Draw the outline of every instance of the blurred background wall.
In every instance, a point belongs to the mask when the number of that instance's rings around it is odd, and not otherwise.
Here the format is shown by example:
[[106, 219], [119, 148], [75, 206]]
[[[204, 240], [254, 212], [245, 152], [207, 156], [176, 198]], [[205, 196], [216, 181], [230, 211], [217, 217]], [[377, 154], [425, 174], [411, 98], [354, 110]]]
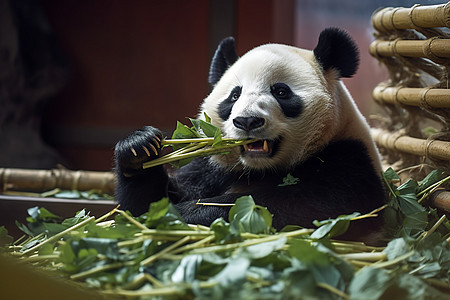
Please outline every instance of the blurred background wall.
[[[413, 6], [415, 1], [328, 0], [129, 0], [58, 1], [54, 0], [0, 0], [0, 167], [51, 168], [60, 162], [70, 169], [110, 170], [113, 164], [113, 147], [116, 142], [135, 129], [145, 125], [157, 126], [170, 136], [177, 120], [183, 121], [187, 117], [195, 117], [200, 103], [210, 91], [207, 78], [210, 60], [218, 43], [223, 38], [231, 35], [236, 37], [238, 54], [242, 54], [260, 44], [272, 42], [286, 43], [313, 50], [321, 30], [331, 25], [345, 29], [354, 37], [361, 49], [361, 64], [357, 75], [345, 82], [363, 113], [367, 116], [375, 109], [371, 99], [371, 91], [376, 84], [386, 78], [386, 72], [368, 55], [368, 46], [373, 39], [369, 16], [378, 8], [388, 6]], [[442, 1], [422, 1], [424, 5], [436, 4]], [[18, 77], [12, 84], [10, 79]]]

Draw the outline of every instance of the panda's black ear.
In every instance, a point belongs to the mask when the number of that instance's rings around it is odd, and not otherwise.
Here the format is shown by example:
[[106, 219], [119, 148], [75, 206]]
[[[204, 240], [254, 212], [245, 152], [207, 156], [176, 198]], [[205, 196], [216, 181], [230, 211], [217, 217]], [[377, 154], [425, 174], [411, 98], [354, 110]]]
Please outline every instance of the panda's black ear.
[[228, 37], [221, 41], [221, 42], [216, 50], [212, 60], [209, 72], [208, 82], [212, 85], [217, 83], [228, 68], [230, 66], [236, 62], [239, 57], [238, 56], [235, 49], [235, 41], [233, 37]]
[[357, 45], [349, 35], [348, 33], [338, 28], [327, 28], [320, 33], [318, 43], [313, 52], [317, 60], [325, 72], [332, 68], [337, 70], [341, 77], [351, 77], [356, 73], [359, 63], [359, 51]]

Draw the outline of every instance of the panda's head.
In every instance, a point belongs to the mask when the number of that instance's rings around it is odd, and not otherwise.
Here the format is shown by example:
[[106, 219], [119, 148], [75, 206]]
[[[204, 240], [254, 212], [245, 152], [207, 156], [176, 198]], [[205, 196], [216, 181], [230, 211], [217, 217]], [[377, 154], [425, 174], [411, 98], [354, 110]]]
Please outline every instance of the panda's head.
[[340, 96], [335, 93], [340, 77], [351, 77], [356, 71], [359, 61], [358, 50], [351, 38], [344, 32], [335, 28], [329, 28], [321, 32], [316, 48], [311, 51], [285, 45], [275, 44], [262, 45], [248, 52], [239, 58], [235, 50], [233, 38], [227, 38], [220, 44], [214, 56], [210, 70], [209, 81], [214, 87], [211, 93], [204, 101], [201, 107], [201, 116], [205, 112], [210, 116], [214, 125], [220, 127], [225, 137], [239, 139], [258, 139], [258, 141], [235, 150], [229, 155], [219, 155], [212, 158], [225, 167], [233, 168], [239, 166], [248, 169], [275, 169], [291, 166], [304, 160], [327, 144], [336, 134], [336, 123], [339, 119], [337, 108]]

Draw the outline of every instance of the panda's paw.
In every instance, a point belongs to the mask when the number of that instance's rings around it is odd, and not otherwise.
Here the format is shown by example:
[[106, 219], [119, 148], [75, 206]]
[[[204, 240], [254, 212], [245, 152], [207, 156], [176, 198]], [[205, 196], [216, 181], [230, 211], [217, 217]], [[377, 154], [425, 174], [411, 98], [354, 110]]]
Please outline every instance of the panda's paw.
[[127, 177], [137, 174], [143, 170], [142, 166], [144, 162], [158, 158], [161, 153], [161, 142], [163, 139], [163, 133], [158, 129], [150, 126], [146, 126], [133, 132], [127, 137], [116, 144], [115, 149], [115, 155], [116, 171], [120, 170], [122, 174]]

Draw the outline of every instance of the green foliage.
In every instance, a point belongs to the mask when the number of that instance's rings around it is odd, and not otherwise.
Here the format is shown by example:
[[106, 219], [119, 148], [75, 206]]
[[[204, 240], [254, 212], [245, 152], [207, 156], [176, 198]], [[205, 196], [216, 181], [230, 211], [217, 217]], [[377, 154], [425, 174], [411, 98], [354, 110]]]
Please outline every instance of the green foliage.
[[[172, 139], [185, 139], [208, 138], [214, 138], [212, 145], [213, 147], [221, 145], [222, 141], [222, 137], [220, 129], [210, 123], [211, 120], [205, 113], [206, 121], [200, 119], [196, 119], [188, 118], [193, 126], [189, 127], [185, 125], [178, 121], [177, 122], [176, 130], [172, 133]], [[175, 150], [179, 149], [183, 147], [188, 146], [188, 144], [175, 144], [171, 147]]]
[[300, 179], [293, 176], [292, 176], [289, 172], [285, 178], [283, 178], [283, 183], [282, 183], [277, 186], [285, 186], [294, 185], [298, 183]]
[[174, 151], [156, 159], [143, 163], [143, 169], [163, 164], [169, 163], [176, 167], [180, 167], [187, 164], [197, 157], [224, 154], [230, 153], [230, 148], [240, 146], [247, 143], [253, 142], [256, 140], [236, 140], [223, 138], [220, 129], [211, 123], [211, 118], [205, 113], [205, 120], [188, 118], [193, 126], [190, 127], [178, 121], [175, 131], [173, 132], [172, 139], [161, 141], [163, 147], [171, 146]]
[[57, 188], [40, 194], [41, 197], [51, 197], [69, 199], [75, 199], [98, 200], [113, 200], [113, 197], [107, 194], [103, 193], [99, 190], [95, 190], [95, 189], [87, 191], [69, 190], [62, 190], [59, 188]]
[[[266, 208], [256, 205], [250, 195], [237, 199], [229, 214], [229, 222], [219, 218], [208, 227], [187, 225], [166, 198], [151, 204], [145, 214], [134, 218], [129, 212], [114, 210], [110, 221], [105, 221], [106, 215], [96, 220], [83, 210], [71, 218], [63, 220], [46, 210], [38, 208], [29, 209], [28, 226], [21, 225], [30, 237], [13, 245], [7, 237], [5, 244], [24, 260], [30, 260], [36, 265], [59, 272], [64, 276], [96, 289], [105, 296], [119, 296], [143, 299], [155, 298], [160, 299], [296, 299], [300, 296], [305, 299], [445, 299], [448, 292], [450, 261], [449, 246], [450, 224], [445, 216], [439, 216], [435, 210], [426, 208], [417, 202], [442, 181], [442, 173], [434, 172], [419, 182], [410, 180], [402, 184], [394, 171], [387, 170], [385, 177], [391, 196], [388, 208], [395, 219], [387, 221], [395, 225], [395, 237], [384, 247], [372, 247], [359, 243], [332, 240], [346, 231], [350, 223], [366, 217], [356, 213], [313, 223], [319, 228], [312, 230], [291, 226], [278, 233], [272, 227], [272, 216]], [[8, 233], [0, 227], [0, 242]]]
[[8, 234], [8, 231], [4, 226], [0, 226], [0, 251], [2, 250], [1, 246], [2, 247], [9, 245], [13, 242], [13, 237]]
[[420, 197], [425, 192], [438, 183], [442, 183], [449, 179], [443, 179], [443, 172], [439, 170], [435, 170], [431, 172], [421, 181], [417, 182], [411, 179], [398, 186], [399, 178], [392, 169], [388, 169], [384, 174], [385, 181], [389, 191], [390, 198], [386, 212], [387, 229], [390, 229], [390, 234], [397, 237], [402, 236], [407, 236], [416, 237], [422, 233], [427, 227], [429, 223], [430, 210], [428, 210], [419, 203]]
[[250, 196], [244, 196], [237, 199], [234, 206], [230, 210], [229, 217], [231, 224], [230, 231], [236, 234], [244, 232], [255, 233], [255, 234], [266, 233], [266, 234], [270, 232], [272, 224], [272, 216], [267, 208], [256, 205], [252, 197]]
[[350, 215], [344, 215], [340, 216], [335, 219], [331, 219], [322, 221], [314, 220], [313, 224], [320, 227], [310, 236], [315, 239], [330, 238], [341, 235], [346, 232], [350, 224], [350, 220], [361, 215], [356, 212]]

